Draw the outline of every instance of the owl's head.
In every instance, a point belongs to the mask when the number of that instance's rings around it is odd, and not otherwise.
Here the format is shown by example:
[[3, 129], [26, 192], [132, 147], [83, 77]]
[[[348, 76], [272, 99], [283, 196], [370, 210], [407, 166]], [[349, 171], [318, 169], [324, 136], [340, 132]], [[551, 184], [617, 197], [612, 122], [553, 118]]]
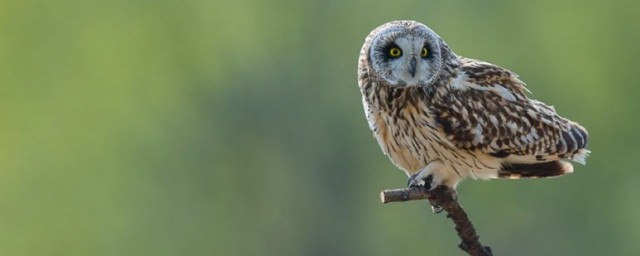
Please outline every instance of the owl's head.
[[411, 21], [392, 21], [377, 28], [372, 31], [365, 43], [362, 54], [366, 54], [367, 61], [373, 74], [386, 81], [389, 86], [397, 87], [420, 86], [431, 85], [443, 71], [444, 66], [448, 63], [457, 62], [457, 57], [434, 31], [419, 22]]

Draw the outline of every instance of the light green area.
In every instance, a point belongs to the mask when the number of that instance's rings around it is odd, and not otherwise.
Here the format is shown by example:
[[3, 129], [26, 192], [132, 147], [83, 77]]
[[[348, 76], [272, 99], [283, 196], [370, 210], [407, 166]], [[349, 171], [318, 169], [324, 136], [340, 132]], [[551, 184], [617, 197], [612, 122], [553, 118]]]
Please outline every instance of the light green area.
[[633, 255], [640, 251], [640, 178], [637, 162], [640, 156], [639, 109], [640, 2], [636, 1], [389, 1], [129, 1], [71, 0], [49, 1], [4, 1], [0, 1], [0, 255], [361, 255], [461, 255], [451, 223], [442, 215], [433, 215], [425, 202], [383, 205], [377, 200], [380, 189], [404, 186], [406, 178], [383, 156], [367, 128], [356, 83], [357, 58], [364, 38], [375, 26], [394, 19], [414, 19], [427, 24], [440, 34], [458, 54], [492, 62], [518, 72], [537, 98], [555, 106], [561, 114], [579, 122], [589, 129], [592, 154], [587, 166], [576, 166], [576, 173], [555, 180], [468, 182], [460, 184], [460, 199], [478, 228], [482, 240], [492, 246], [496, 255]]

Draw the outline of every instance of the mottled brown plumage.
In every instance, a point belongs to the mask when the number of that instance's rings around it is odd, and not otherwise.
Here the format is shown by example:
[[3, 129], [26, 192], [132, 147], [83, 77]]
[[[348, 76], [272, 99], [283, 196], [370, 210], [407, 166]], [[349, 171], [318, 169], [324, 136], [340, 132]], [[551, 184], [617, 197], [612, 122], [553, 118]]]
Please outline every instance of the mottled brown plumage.
[[586, 148], [588, 134], [585, 129], [576, 123], [559, 116], [552, 107], [527, 97], [528, 90], [513, 72], [489, 63], [457, 56], [436, 33], [422, 24], [412, 21], [394, 21], [376, 28], [366, 39], [360, 55], [358, 77], [367, 119], [374, 136], [385, 154], [389, 156], [393, 163], [412, 177], [411, 184], [416, 184], [431, 174], [434, 185], [442, 184], [454, 187], [463, 179], [469, 177], [485, 179], [497, 178], [550, 177], [572, 172], [573, 166], [563, 159], [584, 163], [589, 152]]

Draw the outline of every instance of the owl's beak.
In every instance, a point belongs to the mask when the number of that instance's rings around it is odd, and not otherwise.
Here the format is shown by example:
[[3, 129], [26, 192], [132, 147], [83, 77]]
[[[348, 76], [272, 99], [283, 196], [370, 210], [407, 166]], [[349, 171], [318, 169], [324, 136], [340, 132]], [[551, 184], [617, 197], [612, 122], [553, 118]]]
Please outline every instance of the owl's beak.
[[409, 65], [409, 72], [413, 78], [414, 76], [415, 78], [416, 69], [416, 65], [417, 63], [416, 58], [411, 58]]

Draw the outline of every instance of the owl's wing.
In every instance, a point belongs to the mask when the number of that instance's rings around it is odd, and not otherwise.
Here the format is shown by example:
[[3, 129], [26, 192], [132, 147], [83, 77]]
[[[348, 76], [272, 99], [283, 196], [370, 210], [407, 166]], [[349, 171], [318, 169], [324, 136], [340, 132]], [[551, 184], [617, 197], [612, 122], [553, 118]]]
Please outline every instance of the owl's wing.
[[558, 115], [553, 108], [541, 102], [526, 97], [527, 90], [523, 82], [518, 79], [517, 75], [507, 70], [489, 63], [462, 58], [461, 75], [457, 76], [449, 88], [440, 88], [433, 105], [436, 123], [439, 129], [454, 146], [471, 151], [478, 151], [502, 158], [509, 157], [510, 161], [528, 163], [568, 158], [582, 163], [589, 151], [585, 149], [588, 134], [583, 127]]

